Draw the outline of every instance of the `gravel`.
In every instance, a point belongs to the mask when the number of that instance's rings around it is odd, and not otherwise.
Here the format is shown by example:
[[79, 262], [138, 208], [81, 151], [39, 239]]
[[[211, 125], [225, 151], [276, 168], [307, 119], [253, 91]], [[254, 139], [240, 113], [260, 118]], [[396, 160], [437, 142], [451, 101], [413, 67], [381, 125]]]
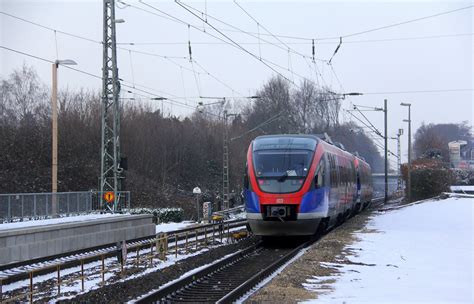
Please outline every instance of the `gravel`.
[[250, 237], [237, 243], [212, 249], [202, 254], [184, 259], [169, 267], [132, 279], [122, 282], [111, 284], [84, 294], [79, 295], [72, 299], [59, 301], [59, 303], [121, 303], [129, 301], [158, 288], [160, 286], [179, 277], [189, 271], [198, 267], [211, 263], [220, 258], [256, 243], [260, 240], [254, 237]]
[[370, 218], [371, 211], [365, 211], [350, 219], [324, 236], [314, 244], [300, 258], [289, 265], [280, 273], [267, 284], [247, 299], [244, 303], [296, 303], [303, 300], [316, 299], [319, 292], [324, 292], [324, 288], [330, 289], [329, 285], [333, 279], [328, 279], [323, 286], [322, 290], [314, 292], [310, 292], [304, 288], [303, 283], [314, 276], [325, 277], [338, 273], [337, 267], [331, 267], [327, 265], [321, 265], [322, 262], [329, 263], [335, 262], [342, 263], [351, 263], [345, 257], [350, 249], [352, 252], [358, 248], [346, 248], [346, 246], [354, 242], [355, 238], [352, 232], [363, 229]]

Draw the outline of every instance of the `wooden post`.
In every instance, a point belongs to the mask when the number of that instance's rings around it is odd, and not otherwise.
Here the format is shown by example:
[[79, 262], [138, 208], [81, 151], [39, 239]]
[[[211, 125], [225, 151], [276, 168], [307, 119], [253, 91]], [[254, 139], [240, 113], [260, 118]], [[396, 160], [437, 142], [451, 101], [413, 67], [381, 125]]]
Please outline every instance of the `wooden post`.
[[136, 258], [136, 263], [138, 266], [139, 260], [139, 253], [140, 249], [139, 251], [140, 248], [139, 247], [141, 246], [137, 245]]
[[82, 258], [81, 263], [81, 288], [83, 292], [84, 290], [84, 261]]
[[[150, 267], [153, 267], [153, 245], [154, 245], [152, 240], [150, 243]], [[158, 252], [158, 249], [157, 250]]]
[[188, 253], [188, 247], [187, 249], [188, 245], [188, 233], [186, 230], [185, 237], [185, 253]]
[[177, 258], [178, 252], [178, 237], [176, 233], [175, 235], [175, 258]]
[[31, 271], [29, 275], [30, 275], [30, 292], [29, 297], [30, 303], [33, 303], [33, 271]]
[[101, 256], [102, 268], [101, 274], [102, 280], [102, 285], [105, 285], [105, 268], [104, 255]]
[[58, 297], [60, 294], [60, 287], [61, 283], [60, 274], [60, 265], [57, 265], [57, 277], [58, 293]]
[[160, 244], [159, 242], [161, 234], [158, 234], [156, 237], [155, 242], [156, 252], [158, 256], [158, 260], [160, 258], [159, 255], [160, 253], [159, 248]]
[[[221, 244], [223, 241], [223, 233], [224, 227], [223, 225], [225, 224], [220, 224], [219, 228], [220, 238], [221, 240]], [[222, 230], [221, 228], [222, 226]]]

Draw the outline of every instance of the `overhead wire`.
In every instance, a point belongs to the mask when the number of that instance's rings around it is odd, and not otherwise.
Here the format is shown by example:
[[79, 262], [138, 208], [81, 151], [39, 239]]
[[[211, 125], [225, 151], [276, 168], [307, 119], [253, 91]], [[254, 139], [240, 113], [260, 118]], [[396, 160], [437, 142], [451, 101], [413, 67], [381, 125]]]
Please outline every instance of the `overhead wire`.
[[281, 116], [282, 112], [281, 112], [277, 114], [276, 114], [260, 124], [247, 131], [238, 136], [232, 138], [228, 141], [233, 141], [233, 140], [241, 138], [246, 135], [271, 123], [277, 120]]
[[383, 137], [381, 133], [363, 113], [359, 110], [357, 106], [354, 106], [354, 107], [364, 118], [370, 125], [376, 133], [378, 135]]
[[[306, 37], [291, 35], [284, 35], [280, 34], [274, 35], [280, 38], [296, 40], [312, 41], [313, 39], [316, 41], [321, 41], [320, 43], [325, 40], [339, 40], [341, 37], [344, 38], [356, 36], [368, 33], [398, 26], [420, 21], [445, 15], [472, 8], [474, 5], [467, 6], [451, 10], [445, 11], [435, 14], [417, 18], [407, 20], [383, 26], [368, 29], [363, 31], [355, 32], [343, 35], [324, 37], [316, 37], [318, 38], [310, 37]], [[223, 31], [234, 32], [238, 32], [235, 30], [227, 29], [223, 29]], [[263, 34], [261, 35], [273, 36], [269, 34]], [[345, 42], [343, 43], [357, 43], [355, 42]], [[338, 43], [336, 42], [330, 42], [333, 43]]]
[[375, 92], [364, 92], [361, 94], [366, 95], [379, 95], [386, 94], [411, 94], [426, 93], [430, 93], [451, 92], [455, 92], [470, 91], [474, 91], [474, 89], [472, 88], [457, 88], [455, 89], [444, 89], [426, 90], [422, 90], [402, 91], [395, 91]]
[[[235, 0], [233, 2], [250, 18], [266, 31], [269, 34], [275, 39], [285, 46], [288, 50], [304, 58], [309, 58], [309, 56], [307, 56], [293, 49], [287, 44], [275, 35], [264, 26], [246, 10]], [[254, 35], [246, 31], [242, 31], [242, 32], [253, 36]], [[312, 60], [316, 60], [316, 59], [313, 52]], [[266, 40], [261, 39], [264, 41]]]
[[[286, 49], [274, 43], [261, 38], [257, 35], [241, 29], [231, 24], [213, 16], [207, 14], [210, 18], [225, 25], [233, 28], [237, 30], [242, 33], [246, 34], [263, 41], [267, 43], [275, 46], [283, 50], [288, 51], [300, 56], [304, 59], [312, 58], [309, 56], [307, 56], [293, 49], [288, 45], [287, 45], [281, 40], [277, 36], [273, 37], [288, 48]], [[308, 78], [297, 73], [292, 70], [294, 69], [285, 68], [278, 64], [262, 57], [260, 51], [258, 56], [252, 55], [257, 59], [258, 59], [264, 63], [270, 64], [283, 70], [289, 71], [293, 75], [293, 79], [291, 82], [288, 77], [284, 77], [289, 81], [295, 85], [294, 79], [294, 75], [295, 75], [304, 80], [307, 80]], [[201, 11], [189, 5], [179, 1], [174, 1], [179, 5], [186, 9], [191, 13], [199, 18], [199, 16], [191, 11], [192, 10], [198, 13], [202, 13]], [[242, 9], [257, 25], [261, 27], [271, 34], [271, 32], [261, 24], [241, 6], [235, 1], [234, 2], [238, 7]], [[219, 31], [216, 26], [211, 26], [217, 31]], [[325, 61], [314, 57], [312, 57], [319, 61]], [[210, 25], [208, 20], [206, 23]], [[221, 32], [222, 36], [224, 34]]]
[[20, 17], [1, 11], [0, 10], [0, 14], [2, 14], [21, 21], [40, 27], [48, 30], [62, 34], [68, 36], [80, 39], [91, 42], [96, 43], [102, 44], [102, 42], [97, 40], [92, 39], [82, 36], [74, 34], [59, 30], [40, 24]]
[[[421, 36], [413, 37], [408, 37], [390, 38], [359, 40], [344, 40], [345, 45], [349, 44], [366, 43], [386, 42], [405, 41], [417, 40], [434, 39], [445, 38], [466, 37], [473, 36], [474, 33], [463, 33], [440, 35]], [[165, 41], [160, 42], [154, 41], [156, 42], [121, 42], [116, 44], [121, 45], [119, 44], [128, 45], [177, 45], [188, 44], [184, 41], [182, 42], [173, 41], [163, 42]], [[199, 42], [195, 42], [192, 44], [213, 45], [223, 45], [228, 43], [221, 42], [201, 41]], [[268, 44], [263, 42], [250, 42], [240, 41], [239, 44], [247, 45]], [[285, 44], [292, 45], [307, 45], [309, 42], [285, 42]], [[332, 42], [318, 41], [318, 45], [325, 44], [339, 44], [339, 41]], [[272, 44], [281, 44], [283, 43], [277, 42], [272, 42]], [[258, 35], [258, 31], [256, 34]]]
[[[237, 44], [231, 43], [213, 34], [187, 22], [180, 19], [158, 8], [147, 3], [142, 0], [139, 0], [140, 3], [167, 16], [165, 19], [174, 21], [190, 27], [202, 32], [218, 40], [234, 47], [238, 49], [242, 49], [246, 50]], [[131, 7], [135, 9], [140, 10], [159, 17], [163, 17], [164, 16], [134, 5], [128, 4]], [[289, 81], [289, 79], [273, 68], [267, 64], [264, 60], [265, 59], [260, 60], [256, 58], [258, 60], [268, 67], [276, 73], [285, 79]], [[205, 21], [204, 19], [198, 16], [193, 13], [197, 18]], [[121, 3], [125, 3], [124, 1], [120, 1]], [[208, 22], [205, 23], [211, 26]], [[249, 52], [253, 57], [253, 54]]]
[[[147, 86], [137, 84], [133, 87], [131, 82], [123, 79], [119, 79], [124, 83], [120, 86], [125, 87], [157, 97], [162, 98], [161, 96], [149, 91], [158, 91], [152, 88], [146, 87]], [[7, 47], [0, 45], [0, 48], [29, 57], [46, 62], [53, 64], [55, 61], [24, 52]], [[77, 72], [94, 78], [102, 80], [103, 79], [101, 76], [73, 67], [69, 65], [62, 65], [63, 67]], [[177, 105], [189, 108], [190, 109], [195, 109], [195, 107], [186, 104], [180, 101], [173, 98], [165, 97], [169, 102], [173, 102]], [[173, 96], [173, 94], [162, 92], [166, 95]], [[146, 89], [140, 89], [139, 87], [142, 87]]]
[[[206, 24], [208, 25], [228, 40], [239, 49], [240, 49], [262, 63], [276, 73], [289, 82], [295, 84], [293, 85], [298, 86], [293, 82], [274, 68], [264, 61], [269, 61], [267, 60], [263, 60], [237, 43], [231, 38], [229, 37], [217, 28], [211, 24], [207, 21]], [[194, 16], [199, 19], [204, 21], [204, 19], [189, 9], [184, 5], [181, 4], [181, 2], [175, 1], [175, 3], [176, 3]], [[144, 4], [145, 4], [142, 0], [139, 1]], [[146, 5], [150, 6], [151, 5], [147, 4]], [[219, 39], [222, 40], [223, 42], [223, 39]]]
[[[372, 125], [367, 125], [367, 123], [366, 123], [353, 114], [352, 112], [345, 110], [348, 113], [353, 117], [356, 119], [365, 126], [367, 127], [376, 133], [379, 137], [384, 138], [384, 137], [380, 131], [371, 124]], [[373, 140], [375, 140], [374, 144], [376, 144], [380, 146], [381, 143], [376, 139], [369, 133], [369, 136], [372, 137]], [[388, 150], [388, 153], [395, 155], [392, 151]], [[381, 146], [383, 150], [384, 149], [383, 144]]]
[[343, 35], [342, 37], [344, 38], [351, 37], [368, 33], [381, 30], [411, 23], [432, 18], [437, 17], [448, 14], [472, 8], [474, 5], [468, 5], [470, 6], [462, 7], [457, 9], [446, 11], [431, 15], [413, 19], [408, 20], [391, 24], [370, 29], [349, 34]]
[[[186, 70], [190, 72], [196, 73], [194, 69], [190, 69], [173, 60], [176, 59], [188, 59], [187, 57], [181, 56], [170, 56], [164, 55], [132, 49], [117, 46], [117, 50], [127, 51], [129, 54], [130, 62], [132, 62], [130, 53], [135, 53], [159, 58], [164, 59], [181, 68]], [[82, 36], [52, 28], [36, 22], [7, 13], [0, 11], [0, 13], [10, 17], [54, 32], [56, 39], [56, 33], [60, 33], [68, 36], [80, 39], [97, 44], [103, 45], [102, 41], [99, 41]], [[233, 92], [238, 92], [223, 81], [221, 80], [210, 72], [206, 70], [206, 74], [214, 79], [228, 88]], [[121, 9], [132, 6], [122, 1], [119, 1], [125, 6]], [[57, 43], [57, 39], [56, 42], [56, 55], [58, 58]], [[132, 82], [134, 82], [134, 74], [132, 76]], [[245, 95], [239, 93], [241, 97]], [[133, 74], [133, 65], [132, 67], [132, 74]], [[130, 45], [134, 45], [132, 42]]]

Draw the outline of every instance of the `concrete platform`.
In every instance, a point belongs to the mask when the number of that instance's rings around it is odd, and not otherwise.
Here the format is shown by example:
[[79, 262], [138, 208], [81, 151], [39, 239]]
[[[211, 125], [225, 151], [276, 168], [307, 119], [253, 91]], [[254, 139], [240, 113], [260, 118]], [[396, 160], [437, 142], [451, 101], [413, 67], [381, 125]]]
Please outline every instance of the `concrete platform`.
[[79, 216], [77, 221], [71, 221], [71, 218], [67, 218], [67, 222], [61, 223], [61, 219], [56, 219], [47, 221], [43, 224], [39, 221], [31, 221], [30, 225], [27, 223], [14, 223], [19, 225], [7, 226], [1, 227], [5, 224], [0, 224], [0, 265], [2, 265], [71, 252], [86, 248], [104, 245], [124, 240], [127, 240], [149, 236], [155, 234], [155, 224], [153, 224], [151, 215], [116, 215], [112, 216], [99, 217], [83, 220]]

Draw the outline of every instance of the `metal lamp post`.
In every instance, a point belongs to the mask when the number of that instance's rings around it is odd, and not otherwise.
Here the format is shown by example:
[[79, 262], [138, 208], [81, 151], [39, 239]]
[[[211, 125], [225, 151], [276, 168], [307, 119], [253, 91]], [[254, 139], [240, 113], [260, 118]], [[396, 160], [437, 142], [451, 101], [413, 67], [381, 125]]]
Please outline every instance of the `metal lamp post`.
[[56, 191], [57, 193], [57, 178], [58, 156], [58, 138], [57, 115], [58, 117], [57, 108], [57, 73], [59, 65], [74, 65], [78, 64], [75, 61], [68, 59], [64, 60], [56, 60], [52, 65], [52, 194], [52, 213], [54, 217], [58, 214]]
[[199, 187], [195, 187], [193, 190], [193, 194], [196, 194], [196, 208], [197, 216], [196, 221], [199, 222], [199, 195], [202, 193], [200, 188]]
[[408, 201], [410, 204], [411, 200], [411, 104], [409, 103], [402, 103], [399, 105], [403, 106], [407, 106], [408, 108], [408, 120], [403, 120], [404, 122], [408, 122], [408, 160], [407, 185]]

